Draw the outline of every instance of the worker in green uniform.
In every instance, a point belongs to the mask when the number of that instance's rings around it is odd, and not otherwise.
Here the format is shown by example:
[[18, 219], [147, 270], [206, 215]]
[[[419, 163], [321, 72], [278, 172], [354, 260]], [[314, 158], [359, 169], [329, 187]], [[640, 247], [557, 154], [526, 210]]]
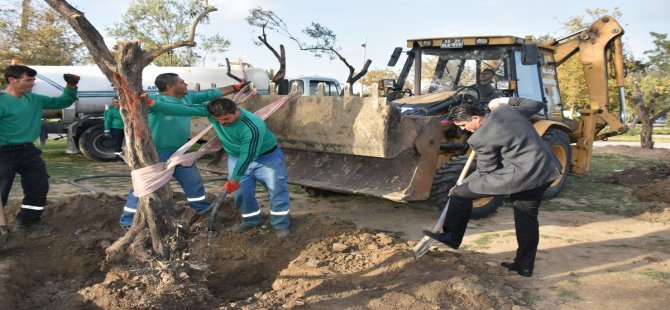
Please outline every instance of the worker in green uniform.
[[112, 106], [107, 109], [104, 113], [104, 133], [106, 138], [113, 141], [114, 145], [114, 152], [117, 161], [122, 160], [120, 156], [122, 150], [124, 135], [124, 125], [119, 109], [120, 102], [116, 96], [112, 101]]
[[46, 204], [47, 193], [49, 189], [48, 176], [45, 163], [41, 156], [41, 150], [37, 149], [33, 143], [40, 134], [43, 109], [63, 109], [69, 106], [77, 100], [77, 84], [80, 78], [76, 75], [70, 74], [63, 74], [67, 85], [62, 91], [62, 95], [58, 97], [50, 97], [32, 93], [37, 73], [34, 69], [21, 65], [10, 65], [5, 70], [6, 89], [0, 92], [0, 191], [3, 209], [6, 204], [16, 173], [20, 175], [24, 196], [20, 210], [16, 216], [15, 230], [25, 232], [45, 230], [49, 228], [39, 223]]

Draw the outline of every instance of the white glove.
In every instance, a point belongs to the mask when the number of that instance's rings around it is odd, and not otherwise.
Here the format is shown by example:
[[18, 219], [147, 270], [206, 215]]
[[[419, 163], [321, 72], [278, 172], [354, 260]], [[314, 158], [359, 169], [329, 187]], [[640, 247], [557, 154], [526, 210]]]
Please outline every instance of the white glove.
[[498, 106], [503, 105], [507, 105], [509, 100], [509, 97], [498, 97], [500, 98], [496, 98], [490, 101], [488, 105], [489, 109], [492, 110], [496, 109]]

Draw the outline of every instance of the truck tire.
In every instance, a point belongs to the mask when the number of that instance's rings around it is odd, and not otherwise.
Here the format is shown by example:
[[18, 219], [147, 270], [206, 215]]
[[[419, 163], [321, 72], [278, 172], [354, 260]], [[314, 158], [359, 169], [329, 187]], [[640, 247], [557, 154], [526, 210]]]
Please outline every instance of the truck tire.
[[568, 176], [571, 166], [571, 151], [569, 138], [565, 132], [557, 129], [549, 128], [542, 137], [542, 138], [550, 149], [552, 153], [561, 164], [563, 169], [561, 170], [562, 177], [554, 181], [544, 194], [543, 199], [548, 199], [556, 197], [562, 189]]
[[[436, 172], [431, 190], [429, 201], [431, 205], [440, 210], [445, 206], [448, 199], [448, 192], [456, 183], [460, 174], [464, 167], [467, 160], [467, 156], [454, 156], [451, 161], [442, 165]], [[485, 198], [478, 199], [473, 202], [473, 210], [470, 218], [477, 219], [486, 217], [496, 212], [498, 208], [504, 204], [504, 196], [493, 196]], [[475, 170], [475, 165], [472, 165], [470, 173]]]
[[79, 137], [79, 151], [87, 157], [93, 160], [106, 162], [107, 161], [115, 161], [114, 148], [112, 140], [106, 139], [104, 136], [104, 128], [103, 124], [97, 124], [86, 129]]

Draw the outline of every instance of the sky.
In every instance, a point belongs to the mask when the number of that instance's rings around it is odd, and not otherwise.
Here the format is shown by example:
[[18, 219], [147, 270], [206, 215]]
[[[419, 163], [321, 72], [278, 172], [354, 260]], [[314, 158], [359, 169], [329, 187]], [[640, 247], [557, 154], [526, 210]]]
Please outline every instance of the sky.
[[[666, 0], [579, 0], [548, 1], [544, 0], [474, 0], [464, 1], [442, 0], [341, 0], [337, 1], [277, 0], [208, 0], [219, 10], [210, 14], [210, 24], [199, 25], [197, 31], [202, 34], [219, 33], [231, 42], [229, 50], [223, 54], [210, 57], [205, 65], [212, 66], [225, 62], [226, 57], [232, 60], [241, 59], [259, 68], [278, 70], [278, 61], [265, 46], [255, 46], [251, 39], [259, 34], [258, 29], [251, 26], [245, 21], [250, 9], [259, 6], [265, 10], [271, 10], [284, 21], [291, 32], [297, 36], [302, 35], [301, 31], [315, 21], [331, 29], [337, 36], [337, 46], [341, 48], [341, 53], [357, 70], [361, 69], [365, 58], [373, 60], [370, 69], [388, 69], [386, 65], [393, 49], [397, 47], [406, 48], [406, 40], [414, 38], [477, 35], [513, 35], [519, 37], [548, 34], [556, 38], [569, 34], [562, 30], [564, 22], [573, 17], [586, 14], [586, 9], [600, 8], [610, 10], [618, 8], [623, 16], [618, 20], [625, 32], [623, 42], [625, 48], [638, 58], [644, 58], [644, 51], [653, 49], [652, 38], [648, 32], [670, 33], [670, 1]], [[337, 78], [341, 82], [346, 80], [349, 71], [339, 59], [331, 60], [327, 57], [315, 58], [312, 53], [300, 51], [295, 43], [271, 31], [267, 37], [274, 46], [285, 44], [287, 59], [287, 76], [306, 75], [319, 75]], [[91, 23], [105, 36], [105, 29], [120, 21], [132, 1], [124, 0], [115, 0], [111, 10], [109, 2], [96, 0], [70, 0], [69, 3], [83, 11]], [[107, 45], [112, 46], [116, 41], [112, 38], [106, 38]], [[394, 69], [399, 70], [404, 60], [404, 55]]]

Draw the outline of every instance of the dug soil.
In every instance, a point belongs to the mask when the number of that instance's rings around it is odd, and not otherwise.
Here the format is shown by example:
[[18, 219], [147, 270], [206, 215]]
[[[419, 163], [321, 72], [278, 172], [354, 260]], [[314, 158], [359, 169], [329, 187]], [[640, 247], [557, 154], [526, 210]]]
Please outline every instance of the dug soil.
[[[268, 224], [244, 233], [226, 232], [225, 228], [239, 222], [241, 217], [229, 200], [217, 216], [215, 231], [208, 246], [207, 219], [194, 216], [179, 193], [175, 194], [180, 216], [191, 224], [188, 230], [190, 250], [185, 256], [147, 266], [110, 266], [105, 263], [105, 250], [125, 232], [118, 226], [118, 217], [125, 200], [117, 196], [126, 190], [129, 181], [121, 179], [115, 184], [105, 183], [104, 188], [116, 188], [105, 193], [87, 194], [65, 183], [53, 184], [43, 222], [54, 230], [37, 233], [13, 233], [0, 252], [0, 309], [7, 309], [407, 309], [667, 309], [667, 298], [670, 294], [670, 235], [667, 218], [668, 166], [614, 172], [601, 180], [603, 186], [622, 186], [634, 188], [630, 193], [639, 199], [655, 200], [655, 208], [640, 210], [633, 218], [594, 212], [568, 211], [540, 212], [541, 238], [534, 276], [526, 279], [499, 267], [500, 261], [513, 259], [516, 247], [512, 209], [505, 206], [489, 218], [470, 222], [464, 243], [457, 252], [436, 246], [420, 259], [414, 259], [412, 248], [421, 237], [421, 230], [433, 226], [437, 216], [435, 211], [423, 206], [400, 204], [373, 198], [354, 196], [312, 197], [293, 187], [291, 235], [288, 240], [278, 240]], [[626, 147], [603, 147], [595, 150], [657, 159], [670, 158], [669, 150], [649, 151]], [[10, 227], [20, 206], [20, 189], [15, 186], [6, 211]], [[570, 204], [580, 197], [561, 197], [559, 201]], [[267, 201], [260, 194], [262, 210], [267, 215]], [[217, 192], [209, 185], [210, 197]], [[634, 176], [638, 182], [628, 184]], [[122, 170], [118, 165], [109, 169]]]

